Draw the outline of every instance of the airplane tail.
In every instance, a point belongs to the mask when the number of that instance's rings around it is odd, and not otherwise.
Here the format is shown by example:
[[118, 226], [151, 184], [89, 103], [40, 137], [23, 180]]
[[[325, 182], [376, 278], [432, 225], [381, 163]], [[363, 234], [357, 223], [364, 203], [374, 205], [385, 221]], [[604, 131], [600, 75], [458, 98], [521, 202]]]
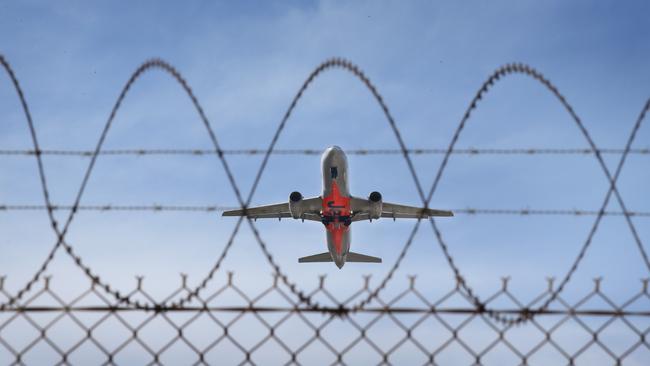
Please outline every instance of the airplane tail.
[[[353, 252], [349, 252], [347, 255], [346, 262], [372, 263], [383, 263], [381, 258], [365, 255]], [[333, 262], [332, 258], [329, 252], [322, 253], [313, 255], [299, 258], [299, 263], [308, 263], [329, 262]]]

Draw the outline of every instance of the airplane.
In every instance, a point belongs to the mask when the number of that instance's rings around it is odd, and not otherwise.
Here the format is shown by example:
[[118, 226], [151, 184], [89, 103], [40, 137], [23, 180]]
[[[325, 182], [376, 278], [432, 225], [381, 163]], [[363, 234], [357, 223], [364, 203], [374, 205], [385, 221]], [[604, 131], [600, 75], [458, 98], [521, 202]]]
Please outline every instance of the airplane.
[[310, 198], [304, 198], [300, 192], [295, 191], [290, 194], [288, 202], [228, 211], [223, 212], [222, 216], [246, 216], [255, 220], [267, 218], [289, 218], [322, 222], [326, 229], [328, 252], [313, 255], [299, 258], [299, 263], [334, 262], [340, 270], [346, 262], [382, 263], [381, 258], [361, 254], [350, 251], [350, 226], [352, 222], [385, 218], [400, 219], [405, 218], [418, 219], [436, 216], [454, 216], [451, 211], [415, 207], [383, 202], [381, 193], [375, 191], [371, 192], [367, 199], [350, 196], [348, 181], [348, 167], [347, 158], [343, 150], [337, 146], [331, 146], [324, 151], [321, 160], [323, 191], [321, 196]]

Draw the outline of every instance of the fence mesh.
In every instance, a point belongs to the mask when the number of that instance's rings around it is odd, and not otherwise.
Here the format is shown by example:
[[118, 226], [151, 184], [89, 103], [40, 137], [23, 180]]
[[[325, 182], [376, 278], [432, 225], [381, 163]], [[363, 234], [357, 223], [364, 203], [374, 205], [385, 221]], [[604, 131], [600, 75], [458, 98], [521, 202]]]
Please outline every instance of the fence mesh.
[[[92, 281], [78, 295], [63, 299], [52, 287], [52, 277], [45, 277], [24, 301], [4, 310], [0, 322], [0, 360], [13, 364], [38, 364], [38, 356], [47, 355], [47, 363], [118, 364], [140, 363], [145, 364], [263, 364], [522, 364], [539, 365], [558, 364], [616, 364], [645, 364], [650, 354], [650, 296], [647, 278], [640, 281], [637, 292], [617, 303], [603, 291], [600, 278], [576, 300], [569, 301], [559, 296], [552, 307], [538, 312], [535, 317], [524, 325], [508, 325], [497, 322], [486, 316], [485, 309], [477, 309], [458, 282], [444, 294], [433, 298], [420, 292], [415, 275], [402, 280], [404, 290], [389, 297], [380, 295], [367, 307], [355, 311], [349, 306], [370, 291], [370, 276], [359, 280], [358, 290], [345, 298], [339, 298], [328, 287], [325, 276], [321, 276], [308, 294], [323, 300], [323, 306], [316, 310], [297, 302], [277, 277], [268, 279], [268, 288], [253, 295], [239, 287], [231, 271], [221, 286], [196, 298], [182, 307], [166, 306], [168, 302], [191, 291], [183, 274], [176, 289], [162, 299], [156, 299], [147, 292], [143, 278], [139, 276], [129, 296], [145, 299], [154, 304], [146, 310], [122, 306]], [[555, 280], [549, 278], [536, 295], [525, 301], [513, 294], [508, 287], [509, 278], [503, 278], [497, 290], [485, 299], [487, 305], [505, 314], [521, 315], [530, 312], [551, 295]], [[6, 299], [13, 296], [2, 286], [0, 292]]]

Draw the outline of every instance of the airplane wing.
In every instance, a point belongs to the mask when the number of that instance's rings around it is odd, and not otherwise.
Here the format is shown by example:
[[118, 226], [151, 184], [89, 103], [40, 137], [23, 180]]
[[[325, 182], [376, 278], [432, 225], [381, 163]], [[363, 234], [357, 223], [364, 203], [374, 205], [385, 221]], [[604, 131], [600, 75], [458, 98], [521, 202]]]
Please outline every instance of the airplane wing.
[[[268, 205], [254, 207], [250, 207], [245, 210], [241, 209], [236, 210], [224, 211], [221, 216], [246, 216], [253, 219], [262, 219], [275, 218], [279, 219], [284, 218], [290, 218], [292, 217], [288, 201], [287, 203], [283, 203]], [[304, 219], [321, 222], [320, 211], [311, 210], [303, 214]], [[313, 206], [312, 203], [316, 203], [320, 206], [320, 197], [316, 197], [303, 200], [310, 206]]]
[[[426, 218], [436, 216], [441, 216], [446, 217], [453, 216], [453, 212], [445, 210], [441, 210], [402, 205], [385, 202], [382, 202], [382, 208], [381, 217], [385, 218], [402, 219], [406, 218], [411, 219]], [[368, 220], [370, 216], [368, 212], [361, 211], [357, 211], [352, 218], [352, 221]], [[359, 200], [368, 201], [366, 199], [355, 198], [355, 200]]]

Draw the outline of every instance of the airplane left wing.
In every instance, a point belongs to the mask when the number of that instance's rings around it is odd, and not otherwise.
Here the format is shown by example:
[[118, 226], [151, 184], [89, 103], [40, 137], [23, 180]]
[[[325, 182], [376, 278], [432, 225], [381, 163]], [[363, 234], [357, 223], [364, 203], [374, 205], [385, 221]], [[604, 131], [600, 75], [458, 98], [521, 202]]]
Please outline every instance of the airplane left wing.
[[[288, 202], [284, 203], [252, 207], [245, 209], [232, 210], [223, 212], [221, 216], [246, 216], [253, 219], [284, 218], [291, 218], [292, 216]], [[304, 212], [302, 216], [305, 220], [321, 221], [320, 213], [310, 209], [310, 210]], [[320, 204], [320, 197], [311, 198], [303, 200], [308, 208], [309, 207], [313, 206], [311, 200], [314, 200], [314, 203]]]
[[422, 208], [403, 205], [388, 203], [384, 202], [382, 205], [382, 217], [395, 218], [426, 218], [434, 216], [441, 216], [446, 217], [453, 216], [453, 212], [445, 210], [432, 209], [428, 208]]
[[[453, 216], [453, 212], [445, 210], [432, 209], [382, 202], [381, 205], [381, 212], [380, 217], [384, 218], [403, 219], [412, 219], [427, 218], [437, 216], [441, 216], [446, 217]], [[352, 220], [353, 221], [370, 220], [370, 212], [363, 210], [356, 210]], [[370, 207], [367, 200], [359, 198], [353, 198], [353, 202], [355, 202], [357, 207]]]

